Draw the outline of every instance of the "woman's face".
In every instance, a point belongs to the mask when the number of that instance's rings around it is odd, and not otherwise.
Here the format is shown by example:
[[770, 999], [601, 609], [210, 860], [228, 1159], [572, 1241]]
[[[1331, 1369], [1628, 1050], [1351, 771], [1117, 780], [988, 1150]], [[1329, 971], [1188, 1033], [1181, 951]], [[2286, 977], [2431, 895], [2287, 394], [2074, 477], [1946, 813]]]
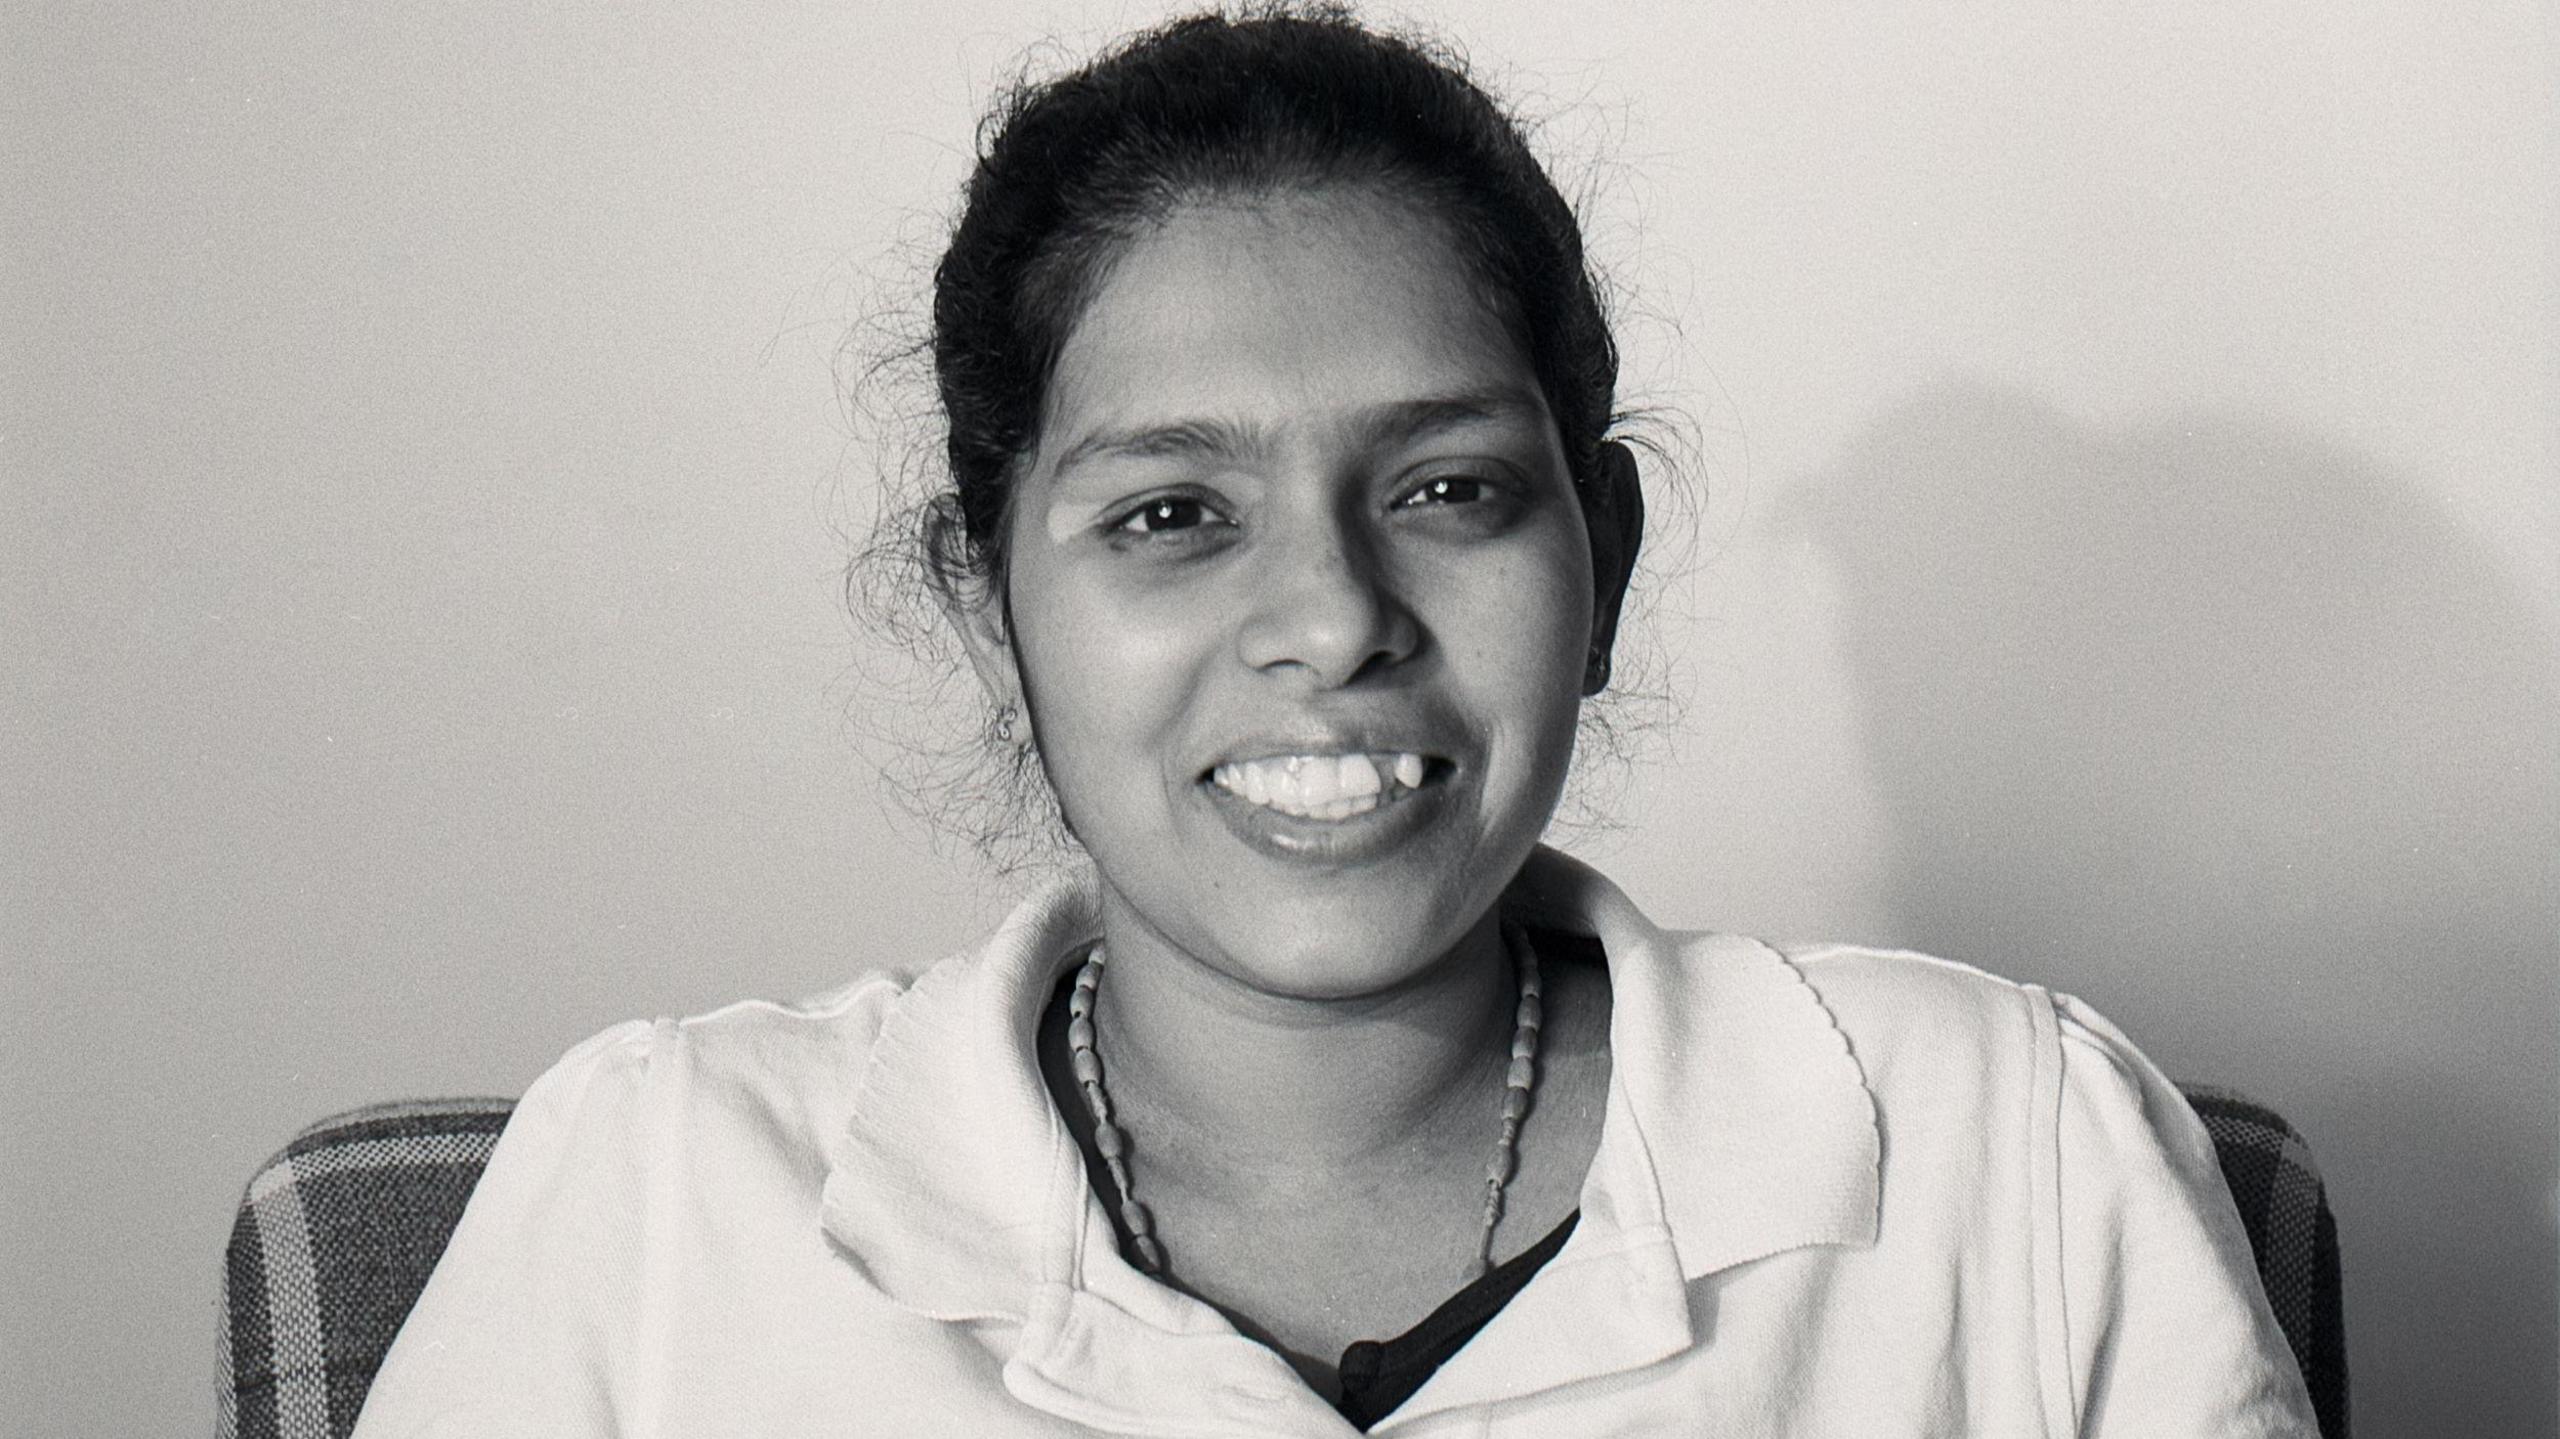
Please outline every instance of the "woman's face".
[[1553, 423], [1531, 371], [1435, 227], [1399, 206], [1353, 193], [1186, 206], [1122, 254], [1065, 343], [1010, 524], [1010, 654], [978, 626], [981, 668], [1019, 687], [1065, 817], [1100, 869], [1112, 933], [1160, 941], [1260, 991], [1313, 998], [1380, 992], [1448, 954], [1488, 910], [1544, 830], [1567, 772], [1594, 620], [1593, 550]]

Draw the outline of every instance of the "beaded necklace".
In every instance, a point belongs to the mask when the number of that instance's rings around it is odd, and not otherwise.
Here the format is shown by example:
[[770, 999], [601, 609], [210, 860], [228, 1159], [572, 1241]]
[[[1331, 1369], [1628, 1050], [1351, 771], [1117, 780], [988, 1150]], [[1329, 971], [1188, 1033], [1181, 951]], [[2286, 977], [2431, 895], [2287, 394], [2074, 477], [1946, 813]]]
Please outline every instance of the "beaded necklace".
[[[1105, 1164], [1118, 1197], [1118, 1214], [1134, 1248], [1137, 1267], [1152, 1276], [1165, 1273], [1167, 1261], [1148, 1207], [1135, 1197], [1127, 1133], [1115, 1122], [1098, 1050], [1094, 1014], [1105, 961], [1104, 948], [1097, 942], [1077, 972], [1069, 996], [1069, 1043], [1072, 1073], [1094, 1123], [1094, 1145]], [[1485, 1197], [1477, 1255], [1471, 1265], [1471, 1279], [1490, 1271], [1495, 1232], [1503, 1213], [1505, 1189], [1515, 1169], [1517, 1139], [1529, 1110], [1536, 1079], [1536, 1057], [1542, 1018], [1542, 994], [1537, 955], [1516, 926], [1503, 928], [1518, 976], [1518, 993], [1497, 1145], [1485, 1172]]]

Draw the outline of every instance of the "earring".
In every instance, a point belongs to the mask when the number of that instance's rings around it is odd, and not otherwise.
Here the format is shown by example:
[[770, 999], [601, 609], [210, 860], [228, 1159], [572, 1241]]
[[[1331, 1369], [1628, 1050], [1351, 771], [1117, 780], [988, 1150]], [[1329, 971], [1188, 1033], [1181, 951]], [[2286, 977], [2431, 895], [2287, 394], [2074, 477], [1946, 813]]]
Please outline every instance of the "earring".
[[1017, 740], [1016, 732], [1019, 714], [1015, 706], [1007, 704], [999, 709], [994, 724], [995, 734], [1001, 743], [1012, 746]]

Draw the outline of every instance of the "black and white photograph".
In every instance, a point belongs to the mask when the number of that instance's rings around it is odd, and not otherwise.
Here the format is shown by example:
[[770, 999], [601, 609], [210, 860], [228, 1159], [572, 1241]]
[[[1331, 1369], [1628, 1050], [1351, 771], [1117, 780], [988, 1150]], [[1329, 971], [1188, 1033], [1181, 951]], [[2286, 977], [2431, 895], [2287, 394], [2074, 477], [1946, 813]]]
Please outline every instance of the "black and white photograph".
[[217, 1439], [748, 1439], [871, 1436], [2551, 1439], [2560, 1414], [2560, 10], [2545, 1], [1667, 2], [566, 4], [17, 7], [0, 32], [0, 1436], [214, 1433]]

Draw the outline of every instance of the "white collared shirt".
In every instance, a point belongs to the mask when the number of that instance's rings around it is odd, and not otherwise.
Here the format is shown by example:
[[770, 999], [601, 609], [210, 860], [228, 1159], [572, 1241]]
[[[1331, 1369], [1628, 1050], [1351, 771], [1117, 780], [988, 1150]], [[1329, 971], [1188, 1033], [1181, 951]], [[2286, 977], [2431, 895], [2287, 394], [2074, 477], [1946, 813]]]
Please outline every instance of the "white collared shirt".
[[[1568, 1243], [1495, 1318], [1372, 1433], [1423, 1436], [2314, 1435], [2308, 1399], [2263, 1296], [2207, 1135], [2172, 1087], [2119, 1033], [2074, 1000], [1924, 957], [1841, 947], [1782, 952], [1739, 937], [1663, 932], [1592, 870], [1542, 850], [1505, 902], [1529, 923], [1599, 936], [1611, 965], [1613, 1070], [1602, 1135]], [[916, 972], [878, 974], [810, 1006], [736, 1005], [696, 1019], [620, 1025], [574, 1050], [528, 1091], [369, 1400], [358, 1439], [739, 1435], [1344, 1435], [1355, 1432], [1269, 1349], [1125, 1263], [1032, 1058], [1032, 1035], [1064, 964], [1096, 930], [1091, 888], [1065, 884], [1029, 900], [983, 945]]]

